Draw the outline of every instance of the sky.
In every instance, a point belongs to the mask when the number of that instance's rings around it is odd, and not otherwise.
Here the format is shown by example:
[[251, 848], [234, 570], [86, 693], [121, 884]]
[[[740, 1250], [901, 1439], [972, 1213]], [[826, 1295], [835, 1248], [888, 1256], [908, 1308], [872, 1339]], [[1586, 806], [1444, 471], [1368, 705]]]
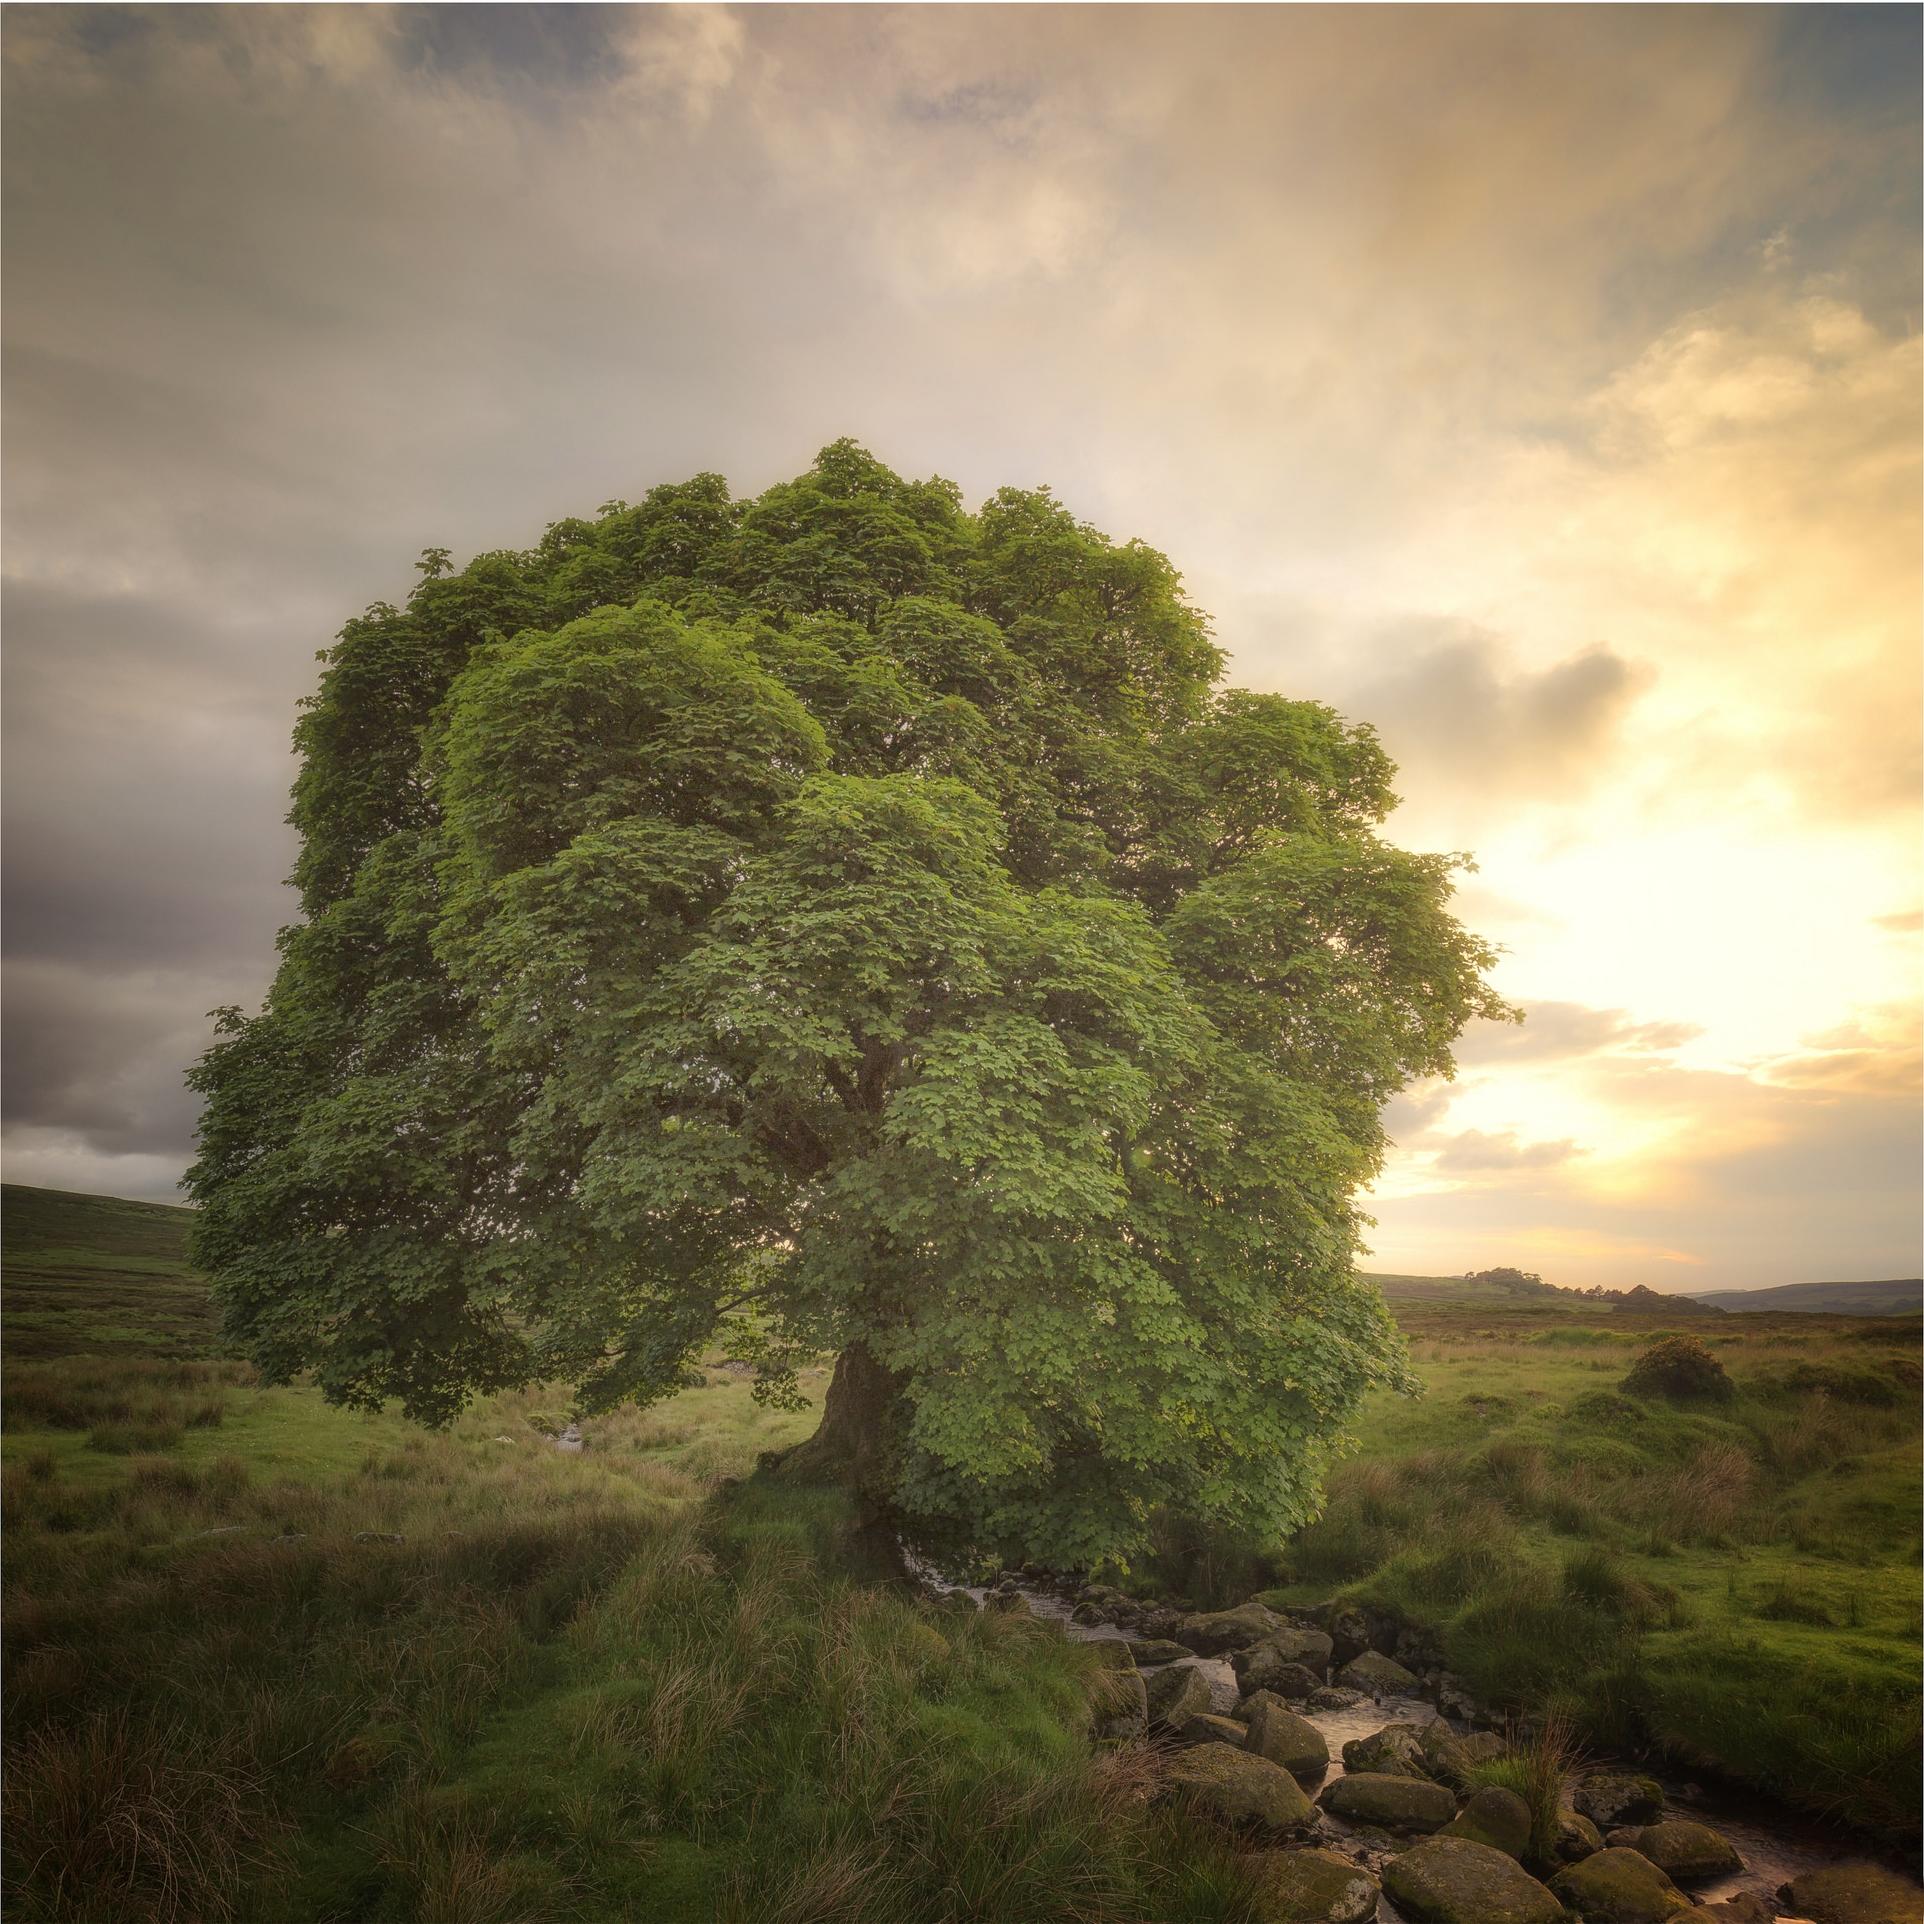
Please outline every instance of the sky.
[[1918, 1273], [1920, 1229], [1920, 14], [1918, 8], [135, 8], [11, 5], [4, 14], [4, 1157], [8, 1180], [167, 1200], [192, 1152], [194, 1104], [180, 1081], [218, 1004], [257, 1005], [288, 918], [290, 730], [320, 649], [366, 603], [405, 595], [418, 551], [528, 545], [549, 521], [707, 469], [754, 493], [850, 434], [903, 474], [949, 476], [969, 497], [1047, 482], [1082, 518], [1170, 553], [1245, 685], [1323, 701], [1378, 727], [1401, 768], [1395, 840], [1476, 855], [1458, 913], [1503, 951], [1496, 981], [1530, 1019], [1465, 1035], [1457, 1075], [1396, 1099], [1369, 1266], [1427, 1274], [1513, 1263], [1560, 1283], [1692, 1290]]

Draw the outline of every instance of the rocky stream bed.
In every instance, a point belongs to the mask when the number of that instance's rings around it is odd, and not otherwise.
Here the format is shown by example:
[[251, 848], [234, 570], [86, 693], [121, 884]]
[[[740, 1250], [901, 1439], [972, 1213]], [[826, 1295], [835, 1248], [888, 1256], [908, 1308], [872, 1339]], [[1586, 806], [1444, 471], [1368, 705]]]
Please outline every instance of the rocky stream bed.
[[1260, 1849], [1268, 1924], [1551, 1924], [1572, 1918], [1593, 1924], [1751, 1924], [1924, 1924], [1924, 1888], [1892, 1863], [1851, 1851], [1834, 1835], [1719, 1784], [1700, 1785], [1642, 1765], [1589, 1760], [1563, 1813], [1553, 1862], [1531, 1857], [1528, 1807], [1511, 1790], [1475, 1786], [1466, 1772], [1506, 1746], [1423, 1630], [1350, 1607], [1280, 1613], [1254, 1602], [1221, 1612], [1183, 1613], [1099, 1585], [1076, 1587], [1009, 1572], [986, 1586], [951, 1585], [923, 1566], [915, 1574], [929, 1591], [986, 1608], [1025, 1610], [1113, 1653], [1117, 1707], [1097, 1727], [1102, 1743], [1145, 1737], [1166, 1749], [1170, 1791], [1243, 1833]]

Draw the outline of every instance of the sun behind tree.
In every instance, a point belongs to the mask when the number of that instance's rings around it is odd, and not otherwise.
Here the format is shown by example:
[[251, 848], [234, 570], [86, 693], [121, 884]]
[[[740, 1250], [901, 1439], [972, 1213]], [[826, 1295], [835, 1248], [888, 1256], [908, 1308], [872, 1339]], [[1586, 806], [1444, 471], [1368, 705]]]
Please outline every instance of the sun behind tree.
[[263, 1014], [220, 1011], [220, 1037], [190, 1077], [203, 1096], [195, 1257], [216, 1276], [228, 1326], [272, 1382], [311, 1368], [330, 1399], [444, 1421], [476, 1392], [558, 1378], [589, 1408], [668, 1394], [721, 1323], [779, 1401], [808, 1356], [839, 1353], [821, 1429], [793, 1466], [842, 1479], [946, 1550], [1077, 1566], [1139, 1553], [1158, 1509], [1269, 1540], [1314, 1513], [1325, 1467], [1363, 1393], [1403, 1377], [1400, 1344], [1374, 1289], [1356, 1278], [1357, 1190], [1380, 1166], [1382, 1103], [1414, 1076], [1450, 1073], [1450, 1045], [1471, 1016], [1508, 1014], [1484, 978], [1493, 955], [1446, 912], [1457, 857], [1406, 854], [1377, 839], [1393, 772], [1373, 733], [1319, 705], [1218, 687], [1222, 658], [1164, 556], [1081, 525], [1046, 492], [1001, 491], [972, 515], [948, 482], [907, 483], [844, 440], [796, 480], [741, 503], [712, 475], [552, 526], [532, 551], [483, 555], [458, 573], [430, 549], [413, 595], [348, 622], [297, 730], [301, 908]]

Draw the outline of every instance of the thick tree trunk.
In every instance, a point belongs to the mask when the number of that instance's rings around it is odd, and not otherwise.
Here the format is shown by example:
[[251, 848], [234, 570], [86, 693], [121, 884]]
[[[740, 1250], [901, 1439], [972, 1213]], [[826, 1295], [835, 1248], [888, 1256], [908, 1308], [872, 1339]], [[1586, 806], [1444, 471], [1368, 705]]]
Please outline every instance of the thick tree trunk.
[[778, 1473], [808, 1481], [841, 1483], [857, 1495], [866, 1511], [878, 1513], [886, 1509], [894, 1478], [896, 1425], [899, 1385], [897, 1376], [877, 1362], [859, 1342], [843, 1351], [838, 1358], [824, 1404], [821, 1423], [814, 1435], [783, 1454]]

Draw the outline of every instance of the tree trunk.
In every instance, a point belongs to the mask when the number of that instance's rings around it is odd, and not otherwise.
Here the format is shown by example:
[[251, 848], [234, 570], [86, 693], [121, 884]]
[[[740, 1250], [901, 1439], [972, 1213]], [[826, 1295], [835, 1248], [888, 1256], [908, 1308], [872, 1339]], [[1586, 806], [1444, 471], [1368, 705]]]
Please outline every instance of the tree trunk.
[[820, 1426], [810, 1438], [786, 1452], [780, 1460], [779, 1473], [809, 1481], [840, 1483], [858, 1496], [865, 1510], [877, 1513], [886, 1509], [893, 1483], [899, 1378], [874, 1360], [864, 1345], [857, 1343], [840, 1353], [826, 1396]]

